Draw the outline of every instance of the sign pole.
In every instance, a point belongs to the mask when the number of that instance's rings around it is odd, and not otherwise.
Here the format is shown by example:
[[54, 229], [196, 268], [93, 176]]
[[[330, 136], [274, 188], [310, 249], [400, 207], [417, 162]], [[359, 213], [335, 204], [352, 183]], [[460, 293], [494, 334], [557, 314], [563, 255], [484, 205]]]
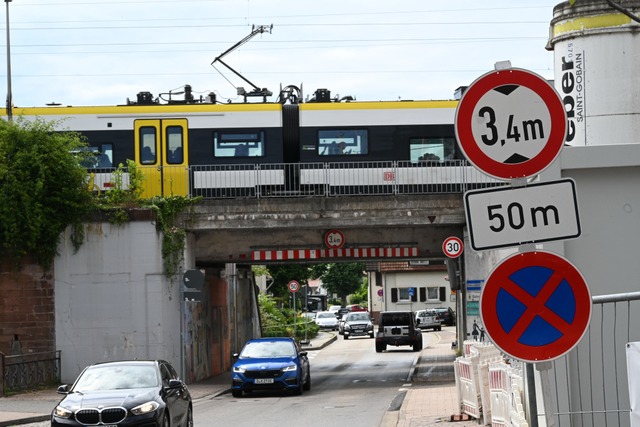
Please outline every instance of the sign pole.
[[292, 294], [293, 308], [294, 319], [293, 323], [294, 329], [294, 337], [296, 334], [296, 329], [297, 325], [296, 322], [297, 314], [295, 308], [295, 297], [296, 293], [300, 290], [300, 283], [295, 280], [291, 280], [288, 284], [287, 286], [289, 290]]
[[455, 236], [450, 236], [445, 239], [442, 246], [442, 250], [448, 258], [446, 261], [448, 276], [451, 290], [456, 290], [456, 334], [457, 336], [455, 344], [456, 348], [461, 349], [466, 335], [466, 288], [463, 284], [462, 275], [462, 266], [458, 260], [464, 250], [463, 240]]
[[525, 373], [525, 384], [527, 399], [525, 399], [525, 413], [529, 422], [529, 427], [538, 427], [538, 419], [537, 402], [535, 382], [535, 371], [534, 364], [530, 363], [524, 363]]
[[[557, 412], [552, 390], [551, 381], [551, 374], [552, 364], [549, 362], [544, 362], [542, 363], [536, 363], [535, 366], [539, 374], [540, 378], [542, 393], [543, 404], [545, 409], [545, 418], [547, 427], [557, 427], [556, 419], [553, 415]], [[535, 395], [535, 385], [533, 392]]]

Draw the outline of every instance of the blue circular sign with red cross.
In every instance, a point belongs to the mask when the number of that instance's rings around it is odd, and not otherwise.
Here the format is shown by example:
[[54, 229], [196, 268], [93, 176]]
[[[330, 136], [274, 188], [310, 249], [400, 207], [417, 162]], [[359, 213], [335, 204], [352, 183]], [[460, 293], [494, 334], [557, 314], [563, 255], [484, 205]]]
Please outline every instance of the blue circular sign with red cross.
[[487, 333], [496, 346], [505, 353], [521, 361], [534, 363], [555, 359], [569, 352], [581, 339], [590, 323], [592, 302], [589, 289], [581, 273], [567, 259], [549, 252], [537, 251], [516, 254], [507, 258], [494, 268], [485, 283], [480, 300], [480, 314]]

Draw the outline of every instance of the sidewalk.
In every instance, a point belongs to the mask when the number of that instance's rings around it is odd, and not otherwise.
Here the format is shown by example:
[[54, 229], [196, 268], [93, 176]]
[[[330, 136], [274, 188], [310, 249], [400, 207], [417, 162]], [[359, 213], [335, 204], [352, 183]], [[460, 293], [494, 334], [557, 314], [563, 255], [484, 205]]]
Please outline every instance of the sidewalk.
[[[446, 427], [469, 427], [478, 425], [477, 420], [471, 419], [467, 421], [451, 421], [451, 417], [460, 414], [457, 402], [457, 393], [449, 364], [455, 356], [451, 346], [451, 340], [446, 337], [432, 347], [423, 349], [412, 370], [407, 381], [405, 398], [395, 407], [390, 407], [383, 419], [380, 427], [427, 427], [431, 426]], [[53, 409], [62, 396], [56, 393], [55, 388], [33, 392], [24, 393], [0, 399], [0, 427], [14, 426], [48, 420]], [[225, 373], [220, 375], [188, 385], [193, 401], [223, 394], [229, 391], [230, 373]], [[301, 346], [305, 350], [318, 350], [330, 344], [338, 338], [335, 333], [321, 332], [317, 337], [311, 340], [309, 344]]]
[[439, 333], [440, 341], [432, 346], [423, 349], [409, 377], [411, 381], [407, 382], [406, 393], [401, 406], [398, 410], [389, 409], [385, 415], [380, 427], [465, 427], [478, 426], [478, 420], [462, 415], [459, 408], [453, 368], [453, 360], [455, 360], [455, 351], [450, 347], [455, 338], [455, 332]]

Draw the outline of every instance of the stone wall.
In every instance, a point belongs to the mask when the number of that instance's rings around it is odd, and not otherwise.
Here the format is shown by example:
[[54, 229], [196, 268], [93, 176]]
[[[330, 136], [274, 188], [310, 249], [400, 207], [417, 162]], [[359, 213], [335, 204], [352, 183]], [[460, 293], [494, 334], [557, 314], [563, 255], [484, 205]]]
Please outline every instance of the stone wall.
[[54, 294], [53, 273], [44, 271], [41, 267], [29, 259], [25, 259], [20, 269], [15, 269], [11, 263], [7, 261], [0, 262], [0, 351], [6, 355], [25, 353], [31, 353], [55, 350], [55, 333]]

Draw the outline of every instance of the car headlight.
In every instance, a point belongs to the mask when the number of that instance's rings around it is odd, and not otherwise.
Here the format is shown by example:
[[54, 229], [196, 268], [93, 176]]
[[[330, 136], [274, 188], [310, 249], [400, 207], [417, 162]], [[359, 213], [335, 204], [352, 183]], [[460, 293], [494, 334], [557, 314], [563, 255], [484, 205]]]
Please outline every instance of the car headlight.
[[53, 413], [56, 417], [68, 419], [72, 416], [73, 412], [61, 406], [56, 406]]
[[158, 409], [160, 405], [158, 403], [154, 401], [150, 401], [140, 405], [130, 410], [135, 415], [142, 415], [147, 414], [153, 412]]
[[283, 371], [286, 372], [296, 371], [297, 369], [297, 365], [293, 364], [295, 365], [290, 365], [283, 368]]
[[239, 367], [235, 366], [233, 368], [233, 372], [236, 373], [244, 373], [246, 370], [247, 369], [243, 367]]

